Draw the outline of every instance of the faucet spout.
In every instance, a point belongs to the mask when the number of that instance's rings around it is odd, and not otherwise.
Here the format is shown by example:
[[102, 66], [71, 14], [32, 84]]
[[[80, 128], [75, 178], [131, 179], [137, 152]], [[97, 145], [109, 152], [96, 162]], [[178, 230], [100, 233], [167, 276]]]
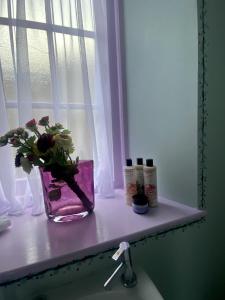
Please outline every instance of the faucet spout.
[[130, 246], [128, 242], [121, 242], [119, 246], [119, 248], [112, 257], [116, 262], [119, 258], [121, 259], [121, 263], [119, 265], [113, 273], [105, 283], [104, 285], [105, 289], [111, 281], [121, 268], [123, 267], [123, 272], [121, 276], [122, 285], [128, 288], [130, 287], [134, 287], [137, 283], [137, 279], [136, 275], [133, 270], [130, 250]]
[[106, 288], [110, 282], [111, 282], [115, 275], [116, 275], [123, 265], [122, 261], [112, 274], [107, 280], [104, 284], [104, 288]]
[[122, 261], [124, 265], [124, 271], [121, 276], [121, 280], [123, 285], [126, 287], [134, 287], [137, 283], [137, 278], [135, 273], [133, 270], [131, 257], [130, 246], [124, 251], [124, 255], [122, 257]]

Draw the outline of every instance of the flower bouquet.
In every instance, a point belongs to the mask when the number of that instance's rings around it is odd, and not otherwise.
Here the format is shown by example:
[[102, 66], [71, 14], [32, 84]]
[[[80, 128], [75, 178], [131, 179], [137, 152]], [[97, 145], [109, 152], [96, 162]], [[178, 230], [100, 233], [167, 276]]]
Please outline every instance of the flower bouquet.
[[[15, 167], [22, 167], [25, 172], [29, 174], [34, 166], [39, 167], [41, 177], [46, 211], [48, 218], [58, 222], [65, 222], [84, 217], [93, 211], [94, 205], [93, 165], [93, 161], [79, 161], [78, 157], [73, 161], [70, 155], [75, 151], [70, 133], [70, 130], [64, 129], [60, 122], [52, 126], [49, 125], [49, 117], [47, 116], [40, 119], [38, 123], [33, 119], [26, 123], [26, 128], [19, 128], [11, 130], [4, 135], [0, 137], [0, 147], [8, 144], [17, 149], [16, 153], [15, 162]], [[40, 127], [43, 129], [41, 132]]]

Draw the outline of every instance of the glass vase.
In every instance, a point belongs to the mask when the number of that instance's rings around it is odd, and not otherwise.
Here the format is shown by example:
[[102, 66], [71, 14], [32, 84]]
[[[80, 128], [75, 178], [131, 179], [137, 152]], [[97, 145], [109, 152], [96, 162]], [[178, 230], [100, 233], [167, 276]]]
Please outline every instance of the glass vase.
[[86, 217], [90, 213], [94, 210], [94, 190], [93, 167], [93, 160], [81, 160], [78, 164], [78, 173], [74, 177], [67, 181], [61, 180], [57, 180], [51, 176], [51, 172], [47, 171], [46, 172], [43, 168], [39, 168], [41, 177], [43, 192], [46, 213], [48, 218], [56, 222], [68, 222]]

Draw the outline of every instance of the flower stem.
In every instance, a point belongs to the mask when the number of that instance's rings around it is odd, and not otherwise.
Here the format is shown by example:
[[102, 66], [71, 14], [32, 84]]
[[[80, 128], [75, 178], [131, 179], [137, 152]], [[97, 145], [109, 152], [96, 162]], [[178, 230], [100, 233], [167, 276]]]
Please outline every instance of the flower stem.
[[73, 177], [67, 177], [69, 178], [64, 178], [65, 181], [70, 188], [78, 197], [81, 201], [83, 205], [87, 210], [88, 212], [92, 212], [93, 210], [93, 204], [88, 198], [86, 195], [79, 186]]

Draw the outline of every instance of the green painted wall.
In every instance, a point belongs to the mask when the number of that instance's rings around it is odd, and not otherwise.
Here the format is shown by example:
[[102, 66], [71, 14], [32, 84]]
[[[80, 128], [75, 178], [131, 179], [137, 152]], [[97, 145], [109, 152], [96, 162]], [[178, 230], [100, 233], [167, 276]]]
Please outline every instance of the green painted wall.
[[[207, 74], [209, 86], [208, 91], [207, 108], [208, 112], [207, 137], [207, 210], [208, 214], [206, 223], [202, 224], [199, 228], [190, 228], [183, 232], [178, 232], [168, 235], [164, 239], [150, 242], [144, 247], [137, 248], [134, 252], [134, 261], [141, 263], [147, 268], [152, 279], [156, 284], [166, 300], [220, 300], [225, 299], [225, 190], [225, 178], [224, 174], [225, 166], [225, 61], [225, 0], [207, 0], [207, 22], [209, 27], [207, 35], [208, 47], [207, 54], [208, 52]], [[133, 1], [124, 0], [131, 5]]]
[[130, 156], [135, 157], [153, 158], [158, 170], [158, 190], [162, 196], [194, 206], [197, 205], [197, 146], [198, 78], [198, 39], [197, 16], [197, 0], [191, 0], [139, 0], [124, 0], [125, 43], [126, 54], [128, 109], [129, 144]]

